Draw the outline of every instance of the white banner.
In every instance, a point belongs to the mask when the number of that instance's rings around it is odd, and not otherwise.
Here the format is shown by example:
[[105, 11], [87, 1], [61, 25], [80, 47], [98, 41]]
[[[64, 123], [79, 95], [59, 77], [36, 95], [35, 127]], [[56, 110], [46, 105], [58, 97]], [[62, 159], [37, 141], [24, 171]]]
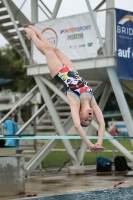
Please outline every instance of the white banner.
[[[36, 26], [42, 33], [46, 39], [54, 45], [58, 47], [64, 54], [68, 56], [70, 60], [81, 59], [93, 57], [97, 57], [97, 39], [95, 30], [89, 13], [83, 13], [85, 14], [81, 14], [53, 20], [43, 22], [35, 24], [35, 28]], [[33, 48], [33, 58], [35, 62], [41, 64], [46, 63], [46, 60], [44, 55], [36, 49], [35, 45]]]

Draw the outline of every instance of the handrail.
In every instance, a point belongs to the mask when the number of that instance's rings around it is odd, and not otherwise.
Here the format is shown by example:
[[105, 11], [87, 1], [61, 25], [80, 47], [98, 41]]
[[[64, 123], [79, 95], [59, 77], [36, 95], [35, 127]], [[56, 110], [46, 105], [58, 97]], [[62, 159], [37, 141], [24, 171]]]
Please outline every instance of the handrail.
[[17, 112], [16, 110], [15, 114], [12, 115], [11, 118], [15, 116], [27, 103], [33, 98], [38, 91], [36, 91], [36, 92], [32, 94], [30, 98], [29, 98], [27, 102], [24, 103], [26, 104], [21, 105], [18, 110], [17, 108]]
[[10, 114], [12, 114], [15, 109], [26, 99], [27, 99], [28, 96], [38, 88], [37, 84], [33, 89], [32, 87], [32, 90], [23, 97], [11, 110], [0, 120], [0, 124], [1, 124], [8, 118]]
[[15, 135], [20, 135], [23, 130], [36, 118], [41, 111], [45, 108], [46, 104], [45, 104], [31, 117], [24, 125], [24, 127], [23, 125]]
[[[43, 116], [42, 116], [38, 119], [37, 123], [41, 123], [39, 122], [45, 117], [46, 113], [44, 113]], [[57, 95], [55, 92], [51, 98], [52, 99]], [[64, 86], [63, 85], [59, 88], [61, 91]], [[56, 105], [55, 103], [54, 106]]]
[[[23, 125], [15, 135], [21, 135], [21, 132], [34, 120], [45, 107], [46, 105], [45, 103], [31, 118]], [[55, 93], [54, 93], [51, 98], [52, 100], [55, 96]], [[61, 87], [62, 89], [62, 86]]]

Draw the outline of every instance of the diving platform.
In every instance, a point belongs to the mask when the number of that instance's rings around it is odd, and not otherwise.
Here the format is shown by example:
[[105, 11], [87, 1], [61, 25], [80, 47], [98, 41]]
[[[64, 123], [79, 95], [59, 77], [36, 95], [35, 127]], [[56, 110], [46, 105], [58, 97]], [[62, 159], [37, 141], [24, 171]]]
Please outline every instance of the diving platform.
[[[98, 56], [98, 57], [83, 59], [78, 60], [74, 60], [72, 61], [78, 71], [79, 71], [80, 75], [84, 77], [84, 79], [89, 80], [110, 81], [109, 80], [109, 78], [107, 74], [106, 68], [114, 66], [116, 69], [116, 57], [114, 56]], [[27, 69], [27, 75], [32, 76], [40, 75], [44, 75], [49, 78], [51, 77], [49, 70], [47, 66], [47, 64], [36, 64], [34, 65], [29, 65], [25, 66]]]
[[[22, 139], [21, 140], [23, 139], [32, 140], [68, 140], [66, 139], [74, 140], [78, 140], [76, 139], [80, 140], [83, 139], [79, 136], [60, 136], [56, 135], [50, 136], [44, 136], [28, 135], [0, 135], [0, 140], [2, 139], [7, 140], [8, 138], [8, 140], [12, 139], [16, 140], [20, 139], [18, 140]], [[102, 139], [105, 140], [129, 140], [133, 139], [133, 137], [121, 136], [106, 136]], [[88, 139], [93, 140], [97, 140], [98, 138], [98, 136], [87, 136]]]
[[[76, 68], [79, 72], [80, 76], [84, 77], [85, 80], [94, 81], [101, 81], [105, 82], [110, 83], [110, 79], [108, 75], [107, 69], [110, 68], [114, 68], [117, 73], [117, 60], [115, 55], [111, 55], [113, 56], [100, 56], [92, 58], [82, 59], [78, 60], [74, 60], [72, 61]], [[27, 75], [30, 76], [44, 76], [48, 79], [55, 82], [54, 83], [55, 85], [57, 84], [53, 79], [50, 74], [47, 64], [37, 64], [33, 65], [26, 65], [25, 67], [27, 70]], [[127, 80], [120, 80], [121, 84], [123, 84], [125, 91], [130, 90], [132, 93], [133, 91], [133, 81]]]

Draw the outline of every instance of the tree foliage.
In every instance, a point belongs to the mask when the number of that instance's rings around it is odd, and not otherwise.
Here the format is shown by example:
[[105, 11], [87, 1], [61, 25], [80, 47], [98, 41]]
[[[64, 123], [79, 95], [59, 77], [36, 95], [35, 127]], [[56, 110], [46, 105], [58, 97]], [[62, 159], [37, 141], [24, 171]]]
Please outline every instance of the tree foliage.
[[5, 84], [1, 84], [0, 86], [1, 88], [10, 89], [13, 91], [23, 92], [27, 92], [27, 90], [30, 90], [35, 84], [34, 78], [30, 76], [27, 76], [26, 70], [27, 69], [22, 66], [24, 66], [24, 62], [23, 60], [17, 53], [14, 49], [12, 49], [10, 45], [6, 45], [6, 46], [1, 48], [0, 51], [0, 78], [11, 79], [12, 79], [12, 82]]

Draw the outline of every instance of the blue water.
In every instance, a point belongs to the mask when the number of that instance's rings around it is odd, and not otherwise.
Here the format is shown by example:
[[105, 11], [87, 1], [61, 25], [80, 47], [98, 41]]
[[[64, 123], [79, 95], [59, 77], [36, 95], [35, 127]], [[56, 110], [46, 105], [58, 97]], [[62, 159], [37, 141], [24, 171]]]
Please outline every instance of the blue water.
[[[91, 191], [75, 193], [67, 194], [63, 194], [51, 196], [36, 197], [32, 197], [32, 200], [133, 200], [133, 187], [122, 187], [120, 188], [111, 189], [103, 190]], [[28, 200], [31, 198], [24, 198], [24, 200]]]

